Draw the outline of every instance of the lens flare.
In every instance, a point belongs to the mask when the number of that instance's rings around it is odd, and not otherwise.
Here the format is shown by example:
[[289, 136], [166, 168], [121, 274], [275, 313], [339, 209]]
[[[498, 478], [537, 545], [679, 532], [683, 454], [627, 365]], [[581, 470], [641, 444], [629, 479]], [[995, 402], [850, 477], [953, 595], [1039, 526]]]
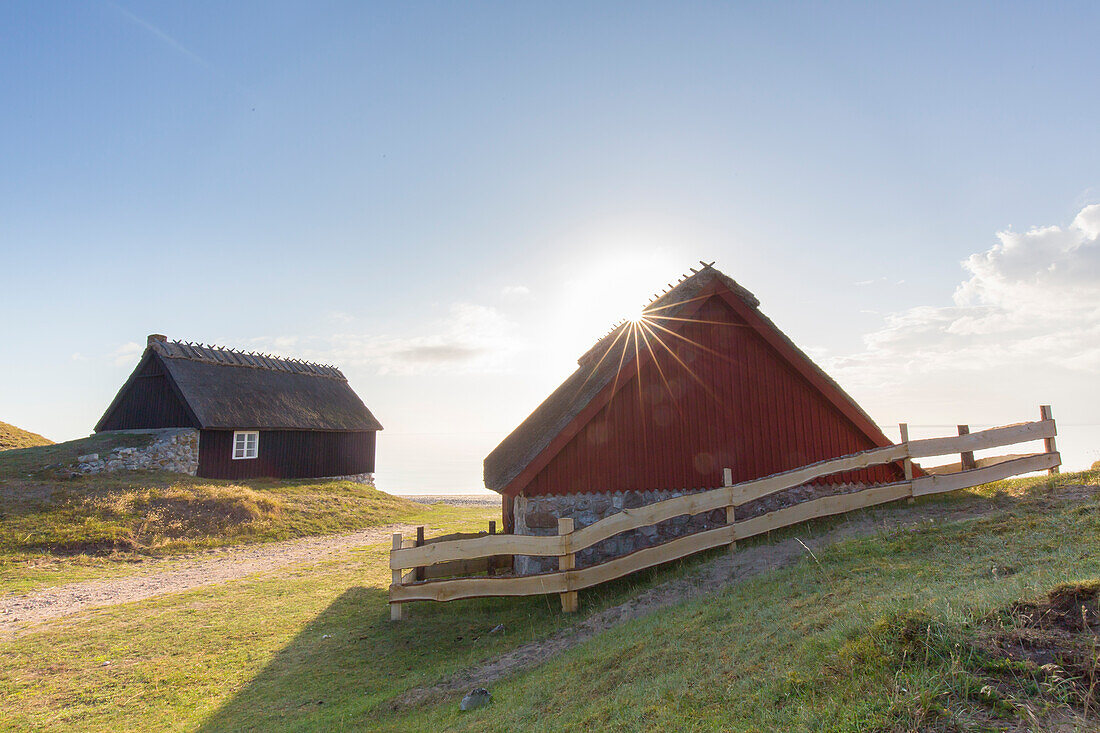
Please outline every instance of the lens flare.
[[638, 401], [642, 402], [641, 356], [648, 354], [657, 371], [658, 376], [676, 411], [683, 415], [670, 384], [671, 372], [678, 371], [685, 374], [716, 402], [720, 401], [709, 385], [684, 361], [670, 343], [670, 339], [732, 363], [728, 357], [668, 327], [678, 322], [720, 326], [738, 326], [747, 325], [696, 318], [665, 315], [661, 313], [707, 297], [702, 296], [657, 306], [650, 306], [624, 319], [614, 331], [605, 338], [609, 341], [587, 375], [580, 390], [608, 358], [618, 362], [612, 384], [612, 394], [616, 394], [618, 382], [631, 375], [623, 373], [628, 355], [632, 355], [635, 362], [633, 370], [638, 379]]

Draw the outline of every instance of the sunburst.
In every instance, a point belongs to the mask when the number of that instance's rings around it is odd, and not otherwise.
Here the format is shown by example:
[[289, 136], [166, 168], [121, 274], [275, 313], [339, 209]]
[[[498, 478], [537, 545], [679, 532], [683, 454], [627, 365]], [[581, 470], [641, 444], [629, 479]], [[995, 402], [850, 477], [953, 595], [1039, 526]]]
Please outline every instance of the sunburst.
[[[747, 325], [712, 320], [665, 315], [659, 312], [700, 300], [710, 296], [698, 296], [659, 306], [650, 306], [625, 319], [614, 332], [614, 336], [589, 371], [577, 392], [578, 396], [603, 363], [619, 347], [618, 362], [612, 384], [612, 395], [616, 394], [619, 380], [624, 378], [623, 369], [628, 351], [633, 351], [637, 381], [637, 398], [641, 407], [644, 399], [641, 369], [641, 355], [648, 353], [671, 403], [682, 418], [683, 414], [662, 361], [662, 357], [684, 372], [705, 391], [709, 397], [719, 403], [719, 398], [711, 388], [677, 352], [670, 344], [669, 340], [674, 339], [732, 364], [728, 357], [689, 337], [675, 331], [660, 322], [681, 322], [706, 325], [747, 327]], [[610, 401], [604, 409], [610, 408]]]

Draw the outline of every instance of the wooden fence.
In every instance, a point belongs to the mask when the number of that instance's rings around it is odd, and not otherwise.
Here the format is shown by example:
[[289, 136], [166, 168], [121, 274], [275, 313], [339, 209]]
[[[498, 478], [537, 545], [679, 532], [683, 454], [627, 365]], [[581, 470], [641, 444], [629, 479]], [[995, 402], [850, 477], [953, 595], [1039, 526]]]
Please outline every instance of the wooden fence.
[[[909, 441], [907, 426], [901, 425], [901, 443], [825, 461], [731, 486], [726, 472], [725, 486], [619, 512], [576, 531], [572, 519], [560, 518], [557, 536], [528, 536], [490, 533], [424, 539], [421, 531], [416, 541], [404, 540], [394, 533], [390, 561], [392, 581], [389, 591], [392, 620], [402, 619], [402, 603], [425, 600], [444, 601], [479, 597], [560, 594], [564, 612], [577, 611], [577, 591], [651, 567], [723, 545], [735, 547], [736, 541], [806, 521], [899, 500], [971, 487], [1021, 474], [1045, 470], [1055, 474], [1061, 461], [1055, 445], [1056, 425], [1049, 406], [1040, 407], [1040, 420], [970, 433], [967, 425], [959, 425], [959, 436]], [[746, 520], [737, 520], [737, 506], [837, 473], [901, 462], [905, 480], [855, 492], [812, 499]], [[582, 569], [575, 569], [575, 553], [626, 531], [638, 529], [683, 515], [694, 515], [724, 508], [728, 524], [681, 537]], [[507, 575], [513, 555], [558, 556], [559, 571], [527, 576]], [[1044, 452], [975, 460], [973, 452], [1042, 439]], [[912, 459], [958, 454], [960, 463], [921, 470], [925, 475], [914, 476]], [[443, 576], [486, 572], [476, 578]]]

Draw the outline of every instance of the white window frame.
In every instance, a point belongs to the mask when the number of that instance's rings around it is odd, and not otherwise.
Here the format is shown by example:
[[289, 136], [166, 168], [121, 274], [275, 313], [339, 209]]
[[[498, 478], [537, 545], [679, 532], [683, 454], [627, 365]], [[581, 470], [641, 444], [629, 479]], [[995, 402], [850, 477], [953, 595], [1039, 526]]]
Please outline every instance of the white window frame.
[[259, 431], [234, 431], [233, 435], [232, 456], [232, 460], [246, 460], [258, 458], [259, 436]]

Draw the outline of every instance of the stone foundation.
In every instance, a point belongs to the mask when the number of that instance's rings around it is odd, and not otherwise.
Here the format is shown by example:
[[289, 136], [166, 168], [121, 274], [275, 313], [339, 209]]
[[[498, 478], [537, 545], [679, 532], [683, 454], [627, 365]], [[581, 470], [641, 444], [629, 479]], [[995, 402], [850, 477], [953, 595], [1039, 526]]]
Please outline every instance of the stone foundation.
[[118, 471], [141, 470], [161, 470], [193, 475], [197, 472], [199, 457], [199, 431], [191, 428], [171, 428], [167, 429], [114, 431], [120, 433], [154, 434], [151, 444], [140, 447], [125, 447], [113, 449], [109, 454], [102, 456], [94, 453], [77, 457], [77, 463], [70, 468], [74, 474], [94, 474]]
[[[627, 491], [609, 493], [585, 493], [561, 495], [519, 496], [513, 499], [514, 534], [542, 536], [557, 535], [557, 518], [573, 518], [576, 531], [623, 510], [708, 490], [681, 490]], [[646, 527], [621, 533], [577, 553], [576, 568], [583, 568], [682, 536], [723, 526], [726, 522], [725, 509], [718, 510], [692, 516], [683, 515]], [[867, 488], [860, 484], [834, 484], [830, 485], [802, 485], [738, 507], [737, 521], [754, 517], [821, 496], [850, 493]], [[514, 564], [516, 575], [528, 575], [557, 570], [557, 558], [516, 555]]]
[[368, 486], [375, 488], [374, 473], [363, 473], [361, 474], [323, 477], [317, 480], [332, 481], [348, 481]]

